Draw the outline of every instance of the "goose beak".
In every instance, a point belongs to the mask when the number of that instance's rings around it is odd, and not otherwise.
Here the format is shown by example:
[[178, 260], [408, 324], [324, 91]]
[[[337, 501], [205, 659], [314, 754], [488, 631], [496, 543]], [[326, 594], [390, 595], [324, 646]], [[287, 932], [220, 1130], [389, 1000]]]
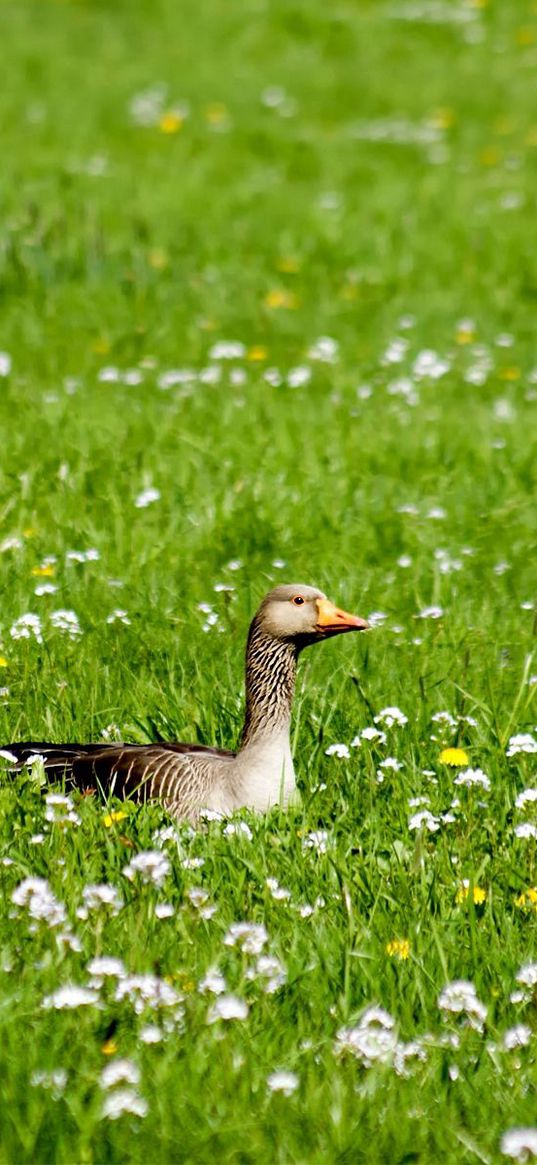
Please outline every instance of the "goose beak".
[[316, 601], [318, 613], [317, 628], [321, 635], [327, 636], [355, 630], [360, 631], [369, 629], [369, 625], [366, 620], [338, 608], [327, 599], [322, 598]]

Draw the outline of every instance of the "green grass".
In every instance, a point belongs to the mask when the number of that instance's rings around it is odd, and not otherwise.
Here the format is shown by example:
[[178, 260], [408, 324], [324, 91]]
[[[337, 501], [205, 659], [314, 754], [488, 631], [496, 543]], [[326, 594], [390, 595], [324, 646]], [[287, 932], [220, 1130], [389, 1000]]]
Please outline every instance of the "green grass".
[[[494, 1164], [505, 1129], [535, 1124], [536, 1002], [511, 1002], [518, 970], [536, 955], [535, 908], [516, 905], [537, 881], [535, 839], [517, 839], [514, 827], [532, 816], [514, 805], [518, 792], [536, 784], [534, 755], [505, 756], [511, 735], [534, 731], [536, 490], [535, 222], [537, 9], [523, 0], [437, 5], [445, 19], [431, 24], [406, 0], [207, 2], [42, 2], [3, 3], [0, 348], [11, 355], [12, 373], [1, 380], [1, 674], [0, 739], [98, 740], [106, 729], [128, 740], [187, 739], [234, 746], [241, 725], [243, 646], [249, 619], [266, 589], [279, 580], [312, 582], [349, 610], [388, 616], [369, 636], [328, 643], [303, 657], [294, 724], [301, 807], [259, 819], [243, 814], [253, 836], [227, 835], [219, 822], [160, 841], [171, 867], [161, 889], [129, 882], [122, 870], [168, 821], [158, 807], [127, 807], [127, 817], [105, 826], [106, 808], [88, 797], [75, 802], [80, 825], [51, 825], [36, 777], [3, 778], [0, 793], [0, 1031], [1, 1161], [7, 1163], [231, 1162]], [[154, 973], [182, 995], [172, 1020], [150, 1006], [142, 1015], [105, 989], [101, 1006], [44, 1010], [42, 1000], [67, 983], [88, 984], [87, 962], [101, 954], [122, 958], [129, 973]], [[406, 1072], [337, 1052], [337, 1035], [373, 1003], [392, 1013], [400, 1041], [422, 1040], [423, 1059], [409, 1060]], [[104, 1118], [101, 1069], [119, 1056], [138, 1064], [147, 1115]], [[65, 908], [77, 951], [12, 903], [13, 890], [27, 877], [45, 878]], [[268, 951], [285, 967], [286, 981], [271, 995], [251, 972], [257, 959], [223, 943], [230, 924], [245, 920], [266, 925]], [[489, 1013], [482, 1031], [437, 1008], [439, 992], [454, 979], [470, 979]], [[206, 1023], [214, 999], [197, 988], [214, 965], [250, 1009], [248, 1019]], [[324, 752], [331, 743], [349, 743], [390, 704], [406, 712], [408, 725], [390, 730], [385, 748], [365, 743], [345, 760]], [[459, 788], [439, 751], [456, 743], [491, 780], [490, 793]], [[115, 915], [77, 916], [84, 885], [107, 882], [119, 888], [125, 906]], [[412, 798], [427, 797], [432, 814], [447, 812], [456, 793], [461, 802], [435, 832], [409, 830]], [[167, 89], [148, 126], [132, 120], [132, 98], [161, 84]], [[44, 642], [12, 638], [10, 628], [27, 611], [41, 616]], [[438, 380], [415, 372], [415, 360], [429, 349], [450, 366]], [[51, 624], [50, 613], [74, 609], [83, 632], [74, 641]], [[269, 1092], [266, 1079], [278, 1068], [297, 1074], [292, 1096]], [[506, 1052], [503, 1034], [520, 1021], [534, 1029], [527, 1046]], [[225, 339], [241, 342], [246, 354], [233, 361], [211, 359], [210, 348]], [[325, 364], [308, 354], [323, 335], [337, 341], [337, 360]], [[483, 904], [457, 900], [463, 878], [487, 892]], [[205, 919], [187, 892], [202, 886], [217, 912]], [[173, 133], [162, 133], [160, 118], [176, 108], [187, 114]], [[326, 853], [304, 846], [309, 833], [327, 831]], [[409, 342], [399, 364], [384, 355], [398, 336]], [[378, 764], [388, 755], [403, 765], [378, 783]], [[162, 390], [161, 375], [179, 368], [193, 375]], [[162, 1025], [160, 1043], [139, 1040], [148, 1021]], [[47, 1087], [37, 1074], [65, 1071], [65, 1087]], [[300, 366], [312, 372], [307, 383], [290, 388], [288, 373]], [[219, 621], [207, 632], [199, 603], [212, 603]], [[150, 485], [161, 499], [140, 509], [134, 499]], [[409, 940], [408, 959], [386, 953], [394, 939]], [[65, 556], [91, 547], [100, 558], [79, 564]], [[444, 709], [457, 721], [443, 732], [431, 717]], [[266, 880], [275, 877], [291, 896], [273, 899]], [[155, 917], [156, 902], [172, 903], [173, 918]], [[115, 608], [126, 610], [130, 624], [106, 621]], [[418, 617], [431, 604], [444, 611], [440, 619]], [[139, 385], [121, 380], [128, 369], [142, 372]], [[217, 364], [218, 384], [201, 372]], [[110, 365], [121, 378], [98, 379]]]

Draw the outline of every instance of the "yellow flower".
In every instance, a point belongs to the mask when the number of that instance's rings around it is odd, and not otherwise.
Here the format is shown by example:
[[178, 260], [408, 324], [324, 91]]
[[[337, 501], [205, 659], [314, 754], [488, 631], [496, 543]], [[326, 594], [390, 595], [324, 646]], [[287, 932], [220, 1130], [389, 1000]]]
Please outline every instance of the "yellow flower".
[[529, 26], [521, 27], [517, 30], [516, 37], [518, 45], [522, 47], [526, 47], [534, 44], [536, 40], [536, 33], [535, 29]]
[[55, 569], [53, 565], [49, 563], [47, 563], [40, 566], [33, 568], [31, 572], [33, 576], [40, 577], [53, 577], [55, 573]]
[[8, 661], [5, 657], [0, 655], [0, 668], [5, 668], [9, 666], [9, 662]]
[[114, 1055], [118, 1050], [118, 1046], [117, 1042], [113, 1039], [108, 1039], [101, 1047], [101, 1051], [103, 1055], [108, 1056]]
[[534, 909], [537, 913], [537, 888], [533, 887], [530, 887], [522, 892], [515, 900], [515, 906], [522, 909]]
[[461, 324], [458, 328], [455, 335], [456, 343], [460, 345], [468, 344], [473, 342], [475, 338], [475, 331], [473, 327], [467, 324]]
[[165, 269], [168, 265], [168, 258], [166, 252], [159, 248], [157, 248], [149, 252], [148, 260], [151, 267], [157, 270]]
[[521, 376], [521, 372], [520, 368], [516, 367], [509, 367], [501, 370], [500, 375], [502, 379], [510, 382], [518, 380]]
[[121, 810], [113, 811], [105, 815], [103, 819], [103, 823], [107, 828], [112, 826], [113, 824], [121, 821], [127, 818], [128, 814], [127, 814]]
[[295, 294], [284, 289], [273, 289], [267, 293], [264, 299], [264, 305], [270, 309], [279, 309], [283, 308], [292, 310], [296, 308], [298, 304], [298, 300]]
[[277, 270], [286, 274], [296, 274], [300, 269], [300, 263], [296, 258], [289, 256], [283, 256], [278, 258], [275, 265]]
[[[457, 904], [462, 904], [467, 903], [470, 899], [470, 884], [468, 879], [464, 879], [459, 888], [456, 895], [456, 900]], [[481, 905], [486, 901], [487, 893], [485, 889], [477, 885], [473, 885], [473, 901], [475, 905]]]
[[34, 527], [26, 527], [23, 531], [23, 537], [27, 539], [34, 537], [37, 533], [37, 529]]
[[169, 135], [176, 134], [181, 130], [184, 123], [184, 117], [177, 111], [170, 110], [164, 113], [159, 120], [159, 128], [162, 133]]
[[455, 115], [453, 110], [449, 108], [441, 108], [434, 111], [431, 116], [430, 119], [431, 124], [436, 128], [443, 129], [447, 129], [453, 126], [455, 119]]
[[386, 944], [385, 951], [391, 957], [395, 957], [401, 960], [407, 960], [410, 955], [410, 943], [408, 939], [392, 939]]
[[439, 756], [439, 761], [444, 764], [454, 767], [460, 767], [469, 763], [469, 759], [467, 754], [462, 748], [454, 747], [450, 747], [442, 750]]
[[106, 355], [110, 350], [110, 342], [104, 337], [100, 337], [93, 342], [92, 346], [92, 350], [95, 354], [100, 355]]
[[254, 345], [248, 350], [246, 358], [252, 362], [257, 362], [266, 360], [268, 355], [267, 349], [261, 345]]
[[480, 163], [485, 166], [493, 166], [498, 164], [501, 160], [501, 151], [494, 146], [488, 146], [483, 148], [479, 156]]
[[223, 103], [216, 102], [210, 104], [205, 111], [205, 118], [210, 125], [217, 127], [224, 125], [228, 120], [229, 115], [227, 108]]

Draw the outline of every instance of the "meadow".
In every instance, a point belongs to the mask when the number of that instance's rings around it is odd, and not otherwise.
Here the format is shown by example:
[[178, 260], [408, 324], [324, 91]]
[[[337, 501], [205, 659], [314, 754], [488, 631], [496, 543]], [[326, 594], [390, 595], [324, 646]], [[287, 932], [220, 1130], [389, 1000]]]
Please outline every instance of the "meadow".
[[14, 779], [5, 758], [0, 779], [0, 1160], [3, 1165], [154, 1163], [470, 1165], [537, 1158], [537, 600], [536, 114], [537, 6], [527, 0], [252, 0], [135, 0], [15, 0], [2, 4], [0, 292], [0, 576], [0, 740], [189, 740], [234, 747], [241, 725], [244, 644], [248, 623], [265, 591], [278, 582], [309, 582], [373, 623], [371, 633], [322, 644], [301, 661], [293, 744], [302, 802], [290, 811], [176, 826], [161, 809], [44, 789], [39, 762]]

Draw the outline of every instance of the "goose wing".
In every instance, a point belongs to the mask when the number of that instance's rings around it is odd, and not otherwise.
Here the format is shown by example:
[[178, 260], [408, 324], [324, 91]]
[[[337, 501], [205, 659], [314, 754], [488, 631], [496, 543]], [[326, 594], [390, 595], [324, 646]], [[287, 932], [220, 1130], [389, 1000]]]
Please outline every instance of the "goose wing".
[[0, 752], [11, 764], [12, 771], [18, 771], [35, 756], [42, 758], [46, 775], [52, 780], [65, 780], [66, 784], [84, 792], [93, 790], [120, 797], [143, 801], [158, 797], [168, 806], [183, 802], [190, 804], [198, 800], [198, 795], [204, 793], [211, 780], [211, 772], [220, 762], [234, 759], [234, 752], [193, 744], [173, 743], [141, 745], [125, 744], [76, 744], [56, 745], [39, 742], [26, 742], [5, 745]]

